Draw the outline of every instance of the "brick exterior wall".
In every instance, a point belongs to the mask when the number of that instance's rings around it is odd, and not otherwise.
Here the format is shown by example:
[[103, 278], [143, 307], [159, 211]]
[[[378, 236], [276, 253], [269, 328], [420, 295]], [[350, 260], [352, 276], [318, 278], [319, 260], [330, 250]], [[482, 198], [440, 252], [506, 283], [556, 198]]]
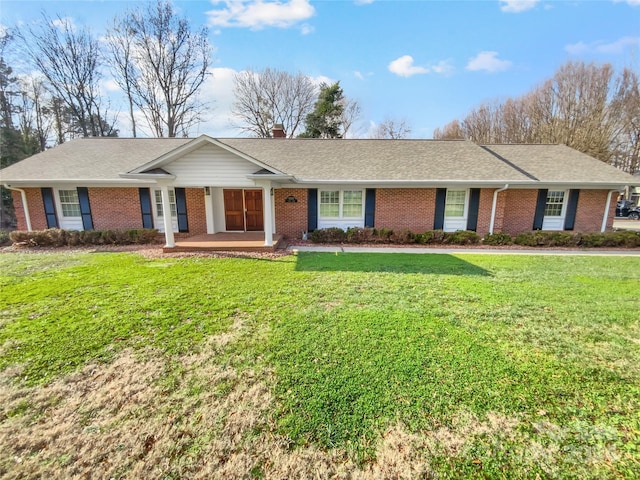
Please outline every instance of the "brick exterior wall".
[[[376, 190], [375, 228], [406, 229], [416, 232], [421, 232], [433, 229], [436, 190], [412, 188], [383, 189]], [[90, 187], [89, 193], [94, 229], [143, 228], [138, 188], [104, 188]], [[494, 232], [504, 232], [513, 235], [532, 230], [538, 189], [511, 189], [498, 194]], [[305, 188], [283, 188], [274, 190], [276, 232], [288, 238], [300, 239], [303, 231], [307, 231], [308, 194]], [[576, 215], [575, 232], [600, 232], [603, 211], [607, 198], [608, 190], [581, 190]], [[206, 233], [206, 218], [203, 188], [186, 188], [186, 193], [189, 233], [176, 234], [176, 238]], [[47, 228], [42, 197], [40, 188], [24, 188], [27, 197], [32, 229], [42, 230]], [[477, 233], [484, 236], [489, 230], [494, 189], [481, 189]], [[20, 191], [12, 191], [18, 230], [27, 229]], [[607, 223], [607, 230], [611, 230], [615, 211], [615, 198], [612, 198]], [[285, 203], [287, 196], [294, 196], [298, 203]]]
[[189, 229], [188, 235], [194, 235], [205, 234], [207, 233], [205, 205], [204, 188], [186, 188], [185, 191], [187, 210], [188, 225]]
[[[579, 197], [574, 231], [579, 232], [600, 232], [607, 198], [609, 191], [605, 190], [581, 190]], [[615, 193], [612, 198], [607, 220], [606, 229], [611, 231], [613, 224], [613, 220], [615, 215], [616, 201]]]
[[[44, 205], [40, 188], [23, 188], [26, 194], [28, 207], [30, 216], [31, 226], [33, 230], [43, 230], [47, 228], [46, 218], [44, 210]], [[13, 202], [17, 219], [17, 230], [27, 230], [26, 219], [22, 202], [22, 198], [20, 192], [16, 191], [12, 191]]]
[[138, 188], [101, 188], [89, 187], [88, 192], [94, 229], [98, 230], [117, 229], [135, 229], [142, 228], [142, 220], [141, 207], [139, 197]]
[[509, 190], [499, 193], [499, 200], [502, 196], [502, 202], [497, 202], [503, 204], [496, 210], [502, 214], [502, 223], [501, 228], [495, 228], [493, 233], [503, 232], [511, 235], [515, 235], [522, 232], [532, 231], [538, 193], [538, 189], [518, 189], [516, 190]]
[[374, 223], [375, 228], [388, 228], [396, 230], [408, 229], [414, 232], [421, 232], [433, 229], [434, 222], [436, 189], [405, 188], [390, 189], [376, 189], [376, 199]]
[[[284, 188], [280, 189], [274, 189], [274, 202], [276, 225], [276, 232], [290, 239], [300, 239], [302, 236], [302, 231], [307, 231], [308, 223], [308, 193], [307, 189], [297, 188]], [[288, 196], [292, 196], [297, 199], [297, 203], [286, 203], [285, 200]]]
[[494, 189], [481, 189], [480, 194], [478, 216], [478, 220], [476, 232], [481, 236], [486, 235], [489, 231], [491, 216], [491, 212], [493, 199]]

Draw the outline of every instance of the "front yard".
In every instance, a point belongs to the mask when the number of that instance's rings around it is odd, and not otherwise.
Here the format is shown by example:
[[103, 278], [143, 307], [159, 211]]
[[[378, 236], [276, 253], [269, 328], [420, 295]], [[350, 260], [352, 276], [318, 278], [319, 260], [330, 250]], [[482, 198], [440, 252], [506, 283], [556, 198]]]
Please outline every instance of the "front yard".
[[135, 253], [58, 252], [0, 254], [0, 478], [23, 478], [452, 478], [467, 477], [638, 478], [640, 469], [640, 257], [356, 254], [305, 253], [277, 258], [146, 258]]

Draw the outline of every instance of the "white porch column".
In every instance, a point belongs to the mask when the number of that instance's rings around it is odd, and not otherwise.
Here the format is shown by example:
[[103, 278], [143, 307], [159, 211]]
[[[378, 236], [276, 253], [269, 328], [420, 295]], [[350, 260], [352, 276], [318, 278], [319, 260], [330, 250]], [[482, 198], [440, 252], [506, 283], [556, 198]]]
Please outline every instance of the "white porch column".
[[264, 246], [273, 246], [273, 234], [274, 230], [273, 223], [273, 201], [271, 197], [271, 182], [266, 182], [262, 184], [263, 194], [263, 216], [264, 222], [265, 242]]
[[160, 184], [161, 192], [163, 213], [163, 217], [165, 240], [165, 247], [176, 247], [175, 243], [174, 236], [172, 220], [170, 204], [169, 189], [167, 184]]

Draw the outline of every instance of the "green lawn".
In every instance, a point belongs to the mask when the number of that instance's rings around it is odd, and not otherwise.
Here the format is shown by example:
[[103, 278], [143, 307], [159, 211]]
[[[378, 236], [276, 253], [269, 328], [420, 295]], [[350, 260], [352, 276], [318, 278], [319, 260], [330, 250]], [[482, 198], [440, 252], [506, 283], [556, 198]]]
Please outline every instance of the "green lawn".
[[[252, 451], [250, 437], [278, 438], [284, 453], [313, 449], [363, 475], [386, 455], [380, 444], [395, 435], [406, 440], [400, 450], [413, 452], [405, 463], [423, 466], [421, 471], [406, 469], [406, 479], [426, 474], [477, 477], [632, 478], [640, 476], [640, 257], [349, 254], [302, 253], [275, 259], [146, 258], [126, 253], [0, 254], [0, 374], [13, 402], [0, 417], [2, 428], [37, 422], [44, 410], [40, 403], [14, 399], [18, 390], [34, 394], [90, 365], [108, 365], [130, 351], [142, 362], [154, 358], [165, 365], [152, 384], [167, 398], [157, 412], [183, 421], [189, 416], [184, 397], [201, 409], [210, 397], [218, 401], [234, 399], [243, 375], [260, 378], [272, 399], [242, 436], [247, 456], [256, 459], [249, 472], [256, 477], [277, 478], [269, 453]], [[195, 477], [223, 419], [208, 428], [193, 426], [188, 450], [175, 455], [168, 469], [178, 478]], [[207, 353], [206, 368], [238, 374], [215, 383], [211, 375], [180, 359]], [[0, 473], [12, 471], [10, 445], [0, 445]], [[31, 446], [30, 457], [44, 473], [50, 464]], [[119, 468], [116, 478], [134, 478], [135, 462]], [[210, 344], [232, 331], [240, 331], [231, 340]], [[120, 422], [106, 422], [101, 433], [117, 428]], [[74, 464], [65, 457], [63, 468]], [[309, 471], [316, 471], [308, 455]]]

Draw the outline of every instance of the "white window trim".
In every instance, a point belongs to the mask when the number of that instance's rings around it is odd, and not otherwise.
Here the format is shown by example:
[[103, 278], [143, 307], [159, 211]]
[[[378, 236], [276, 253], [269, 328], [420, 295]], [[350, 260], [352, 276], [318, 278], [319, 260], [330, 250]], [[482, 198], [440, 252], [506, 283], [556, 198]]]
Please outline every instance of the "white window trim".
[[[564, 192], [563, 199], [562, 208], [560, 216], [553, 216], [543, 215], [543, 221], [541, 230], [546, 231], [559, 231], [564, 230], [564, 225], [568, 203], [569, 196], [570, 192], [569, 189], [553, 189], [555, 190], [548, 189], [547, 195], [552, 192]], [[546, 197], [545, 199], [545, 210], [546, 208]]]
[[[318, 191], [318, 206], [317, 204], [318, 212], [318, 218], [326, 220], [364, 220], [365, 213], [366, 191], [363, 189], [350, 189], [322, 189]], [[344, 203], [344, 191], [360, 191], [362, 195], [361, 214], [358, 216], [353, 216], [347, 217], [343, 215]], [[322, 192], [334, 192], [339, 191], [339, 216], [335, 217], [322, 216], [320, 213], [321, 211], [321, 200]]]
[[82, 215], [70, 217], [71, 216], [64, 216], [60, 196], [60, 191], [75, 190], [77, 195], [77, 187], [72, 187], [54, 188], [54, 199], [56, 211], [56, 215], [58, 222], [58, 227], [67, 230], [76, 230], [80, 231], [84, 230], [82, 219]]
[[448, 194], [449, 191], [464, 191], [465, 193], [464, 207], [463, 212], [463, 216], [446, 216], [446, 195], [445, 198], [445, 207], [443, 227], [443, 231], [452, 232], [461, 230], [465, 230], [467, 227], [469, 203], [470, 199], [470, 189], [456, 188], [448, 188], [446, 193]]
[[[156, 192], [161, 192], [161, 189], [151, 189], [152, 193], [152, 209], [154, 221], [154, 224], [159, 233], [164, 233], [164, 209], [163, 212], [163, 216], [158, 215], [157, 209]], [[174, 188], [169, 188], [168, 190], [173, 193], [173, 197], [176, 202], [176, 214], [174, 217], [172, 214], [172, 229], [175, 234], [179, 231], [177, 217], [177, 201], [175, 196], [175, 192]]]
[[445, 218], [454, 219], [468, 219], [468, 213], [470, 192], [469, 189], [460, 189], [454, 188], [452, 189], [447, 189], [447, 195], [451, 191], [464, 191], [465, 195], [463, 211], [463, 216], [446, 216], [446, 196], [445, 199]]

